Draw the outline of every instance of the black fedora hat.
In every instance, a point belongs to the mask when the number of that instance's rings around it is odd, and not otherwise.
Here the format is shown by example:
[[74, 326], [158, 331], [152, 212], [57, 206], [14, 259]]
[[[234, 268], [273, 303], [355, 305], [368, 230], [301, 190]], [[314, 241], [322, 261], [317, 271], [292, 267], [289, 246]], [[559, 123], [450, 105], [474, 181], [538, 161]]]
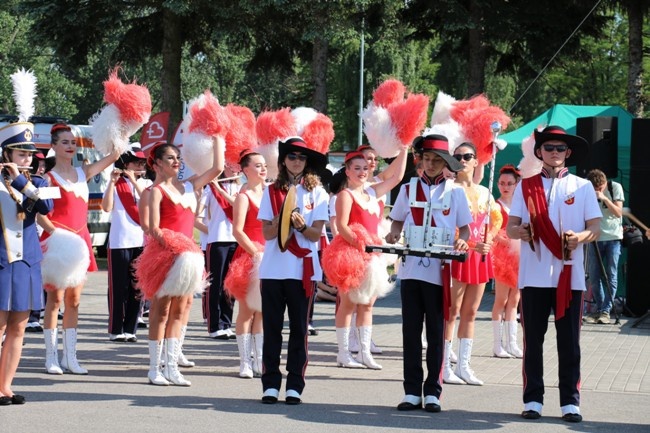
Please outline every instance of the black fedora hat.
[[309, 147], [303, 138], [297, 136], [295, 137], [291, 137], [279, 142], [278, 155], [278, 160], [279, 164], [283, 164], [286, 157], [289, 153], [295, 152], [299, 152], [307, 156], [307, 167], [311, 168], [316, 174], [321, 175], [326, 174], [328, 159], [327, 155], [321, 153]]
[[437, 134], [427, 134], [429, 135], [419, 136], [415, 138], [412, 145], [416, 153], [421, 154], [425, 152], [432, 152], [444, 159], [449, 169], [454, 172], [458, 172], [463, 168], [462, 164], [453, 157], [450, 153], [448, 140], [445, 136]]
[[541, 158], [537, 155], [537, 151], [544, 142], [556, 140], [566, 143], [571, 151], [571, 155], [566, 159], [565, 164], [567, 167], [577, 165], [578, 162], [584, 161], [588, 154], [588, 144], [586, 140], [580, 136], [568, 134], [565, 129], [559, 126], [550, 125], [546, 127], [541, 131], [536, 129], [534, 132], [535, 143], [534, 148], [534, 153], [537, 158], [541, 160]]

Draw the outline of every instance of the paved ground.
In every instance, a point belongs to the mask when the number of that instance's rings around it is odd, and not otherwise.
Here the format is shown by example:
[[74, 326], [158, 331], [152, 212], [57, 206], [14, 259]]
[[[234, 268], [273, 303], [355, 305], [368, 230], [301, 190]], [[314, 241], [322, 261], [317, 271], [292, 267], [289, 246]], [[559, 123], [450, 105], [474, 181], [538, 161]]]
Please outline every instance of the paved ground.
[[198, 364], [195, 368], [183, 370], [193, 383], [191, 387], [155, 387], [147, 384], [148, 353], [145, 330], [137, 343], [112, 343], [107, 340], [106, 271], [90, 274], [81, 304], [79, 358], [90, 372], [88, 376], [52, 376], [44, 373], [44, 346], [41, 334], [27, 334], [24, 352], [13, 390], [26, 396], [29, 402], [23, 406], [0, 407], [0, 432], [25, 432], [36, 429], [50, 433], [63, 432], [131, 431], [139, 433], [177, 431], [208, 432], [394, 432], [431, 430], [456, 431], [552, 432], [569, 430], [596, 432], [650, 432], [650, 326], [635, 326], [636, 319], [623, 318], [620, 325], [584, 325], [582, 335], [582, 411], [586, 421], [573, 426], [560, 420], [554, 329], [551, 323], [545, 346], [545, 378], [547, 389], [544, 416], [540, 421], [525, 421], [518, 416], [521, 410], [521, 361], [492, 358], [490, 312], [493, 296], [486, 293], [479, 313], [472, 365], [477, 375], [487, 383], [481, 387], [445, 385], [442, 398], [443, 412], [434, 415], [421, 411], [405, 413], [394, 409], [402, 397], [400, 306], [397, 289], [376, 304], [374, 340], [385, 352], [375, 358], [385, 367], [381, 371], [340, 369], [335, 366], [336, 343], [333, 322], [334, 304], [316, 303], [315, 322], [321, 334], [310, 338], [310, 362], [307, 372], [307, 385], [301, 406], [264, 405], [259, 402], [262, 390], [260, 380], [238, 378], [238, 355], [235, 341], [218, 341], [209, 339], [201, 318], [199, 300], [194, 304], [185, 349], [186, 355]]

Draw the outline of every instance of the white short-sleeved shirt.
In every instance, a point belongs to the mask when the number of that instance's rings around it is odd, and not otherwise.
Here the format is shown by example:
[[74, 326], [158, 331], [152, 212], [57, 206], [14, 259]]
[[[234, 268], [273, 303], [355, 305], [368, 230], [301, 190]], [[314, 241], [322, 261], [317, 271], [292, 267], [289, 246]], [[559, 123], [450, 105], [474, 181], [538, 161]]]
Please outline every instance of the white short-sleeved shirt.
[[[207, 219], [208, 232], [207, 243], [222, 242], [236, 242], [233, 234], [232, 223], [227, 217], [223, 209], [219, 204], [209, 186], [205, 192], [206, 196], [206, 201], [204, 209], [206, 209], [206, 214], [204, 221]], [[234, 182], [228, 182], [221, 185], [232, 197], [238, 194], [242, 185]]]
[[[550, 220], [558, 233], [560, 232], [560, 221], [564, 232], [571, 230], [578, 233], [585, 229], [587, 220], [603, 217], [593, 187], [590, 182], [571, 173], [564, 177], [559, 179], [542, 178], [544, 189], [547, 199]], [[518, 284], [519, 288], [530, 287], [557, 287], [563, 266], [562, 260], [555, 257], [540, 239], [539, 246], [540, 260], [527, 244], [522, 242], [520, 252], [520, 262]], [[571, 290], [586, 290], [585, 282], [584, 259], [583, 248], [579, 247], [572, 252]], [[510, 217], [519, 217], [523, 223], [530, 223], [530, 216], [523, 197], [522, 186], [520, 181], [515, 190], [510, 211]]]
[[[303, 259], [297, 257], [289, 251], [281, 252], [276, 238], [266, 241], [265, 249], [259, 270], [260, 279], [293, 279], [302, 280], [303, 268]], [[297, 202], [301, 214], [305, 219], [306, 225], [310, 226], [316, 221], [326, 222], [328, 218], [328, 194], [320, 185], [309, 192], [299, 184], [296, 188]], [[314, 267], [313, 281], [322, 281], [322, 271], [318, 257], [319, 241], [313, 242], [309, 240], [302, 234], [294, 230], [294, 234], [300, 247], [310, 248]], [[269, 193], [269, 188], [266, 188], [263, 194], [258, 215], [258, 220], [265, 221], [272, 221], [274, 216]]]
[[[113, 188], [113, 208], [111, 212], [111, 224], [109, 232], [109, 248], [114, 249], [121, 249], [142, 247], [144, 242], [144, 234], [139, 223], [134, 222], [126, 211], [122, 202], [115, 188]], [[136, 189], [128, 178], [125, 178], [127, 184], [133, 193], [137, 204], [140, 199]], [[149, 179], [142, 179], [137, 179], [136, 183], [144, 188], [148, 188], [153, 182]]]
[[[449, 210], [437, 209], [432, 210], [432, 215], [437, 227], [446, 227], [455, 229], [470, 224], [473, 220], [465, 193], [462, 187], [454, 184], [452, 180], [447, 180], [438, 185], [428, 185], [420, 180], [425, 195], [430, 201], [440, 202], [447, 182], [452, 184], [449, 191], [452, 195]], [[440, 259], [411, 256], [405, 256], [398, 269], [398, 278], [403, 279], [414, 279], [442, 286], [441, 269], [442, 264]], [[404, 222], [404, 227], [414, 224], [406, 188], [407, 184], [403, 184], [396, 199], [389, 216], [392, 220]]]

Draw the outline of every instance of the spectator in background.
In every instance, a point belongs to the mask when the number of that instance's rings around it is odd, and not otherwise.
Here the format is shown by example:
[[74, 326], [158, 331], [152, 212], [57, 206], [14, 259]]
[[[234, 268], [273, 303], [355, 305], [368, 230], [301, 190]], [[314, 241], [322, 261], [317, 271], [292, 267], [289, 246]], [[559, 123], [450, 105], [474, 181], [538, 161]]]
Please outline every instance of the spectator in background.
[[593, 298], [596, 304], [596, 312], [584, 317], [585, 323], [610, 324], [610, 314], [617, 291], [618, 281], [618, 264], [621, 253], [623, 234], [623, 223], [622, 219], [624, 196], [623, 188], [620, 183], [608, 180], [604, 172], [598, 169], [593, 169], [587, 173], [587, 178], [593, 185], [598, 201], [601, 206], [603, 217], [600, 221], [600, 239], [596, 242], [592, 243], [588, 246], [587, 269], [587, 278], [590, 282]]

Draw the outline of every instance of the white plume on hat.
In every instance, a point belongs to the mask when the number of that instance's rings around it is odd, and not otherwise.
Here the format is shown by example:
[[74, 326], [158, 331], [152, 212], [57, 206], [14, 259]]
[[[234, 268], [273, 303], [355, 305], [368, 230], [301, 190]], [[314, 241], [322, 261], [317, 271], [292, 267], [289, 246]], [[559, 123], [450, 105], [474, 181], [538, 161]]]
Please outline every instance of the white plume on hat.
[[21, 68], [11, 75], [10, 76], [13, 88], [13, 94], [18, 113], [19, 121], [24, 122], [28, 121], [30, 117], [34, 115], [35, 109], [34, 103], [36, 95], [37, 81], [36, 77], [32, 71]]
[[529, 134], [522, 142], [521, 148], [523, 155], [518, 167], [520, 171], [522, 178], [528, 178], [540, 173], [543, 165], [542, 161], [534, 155], [534, 151], [535, 139], [533, 133]]

